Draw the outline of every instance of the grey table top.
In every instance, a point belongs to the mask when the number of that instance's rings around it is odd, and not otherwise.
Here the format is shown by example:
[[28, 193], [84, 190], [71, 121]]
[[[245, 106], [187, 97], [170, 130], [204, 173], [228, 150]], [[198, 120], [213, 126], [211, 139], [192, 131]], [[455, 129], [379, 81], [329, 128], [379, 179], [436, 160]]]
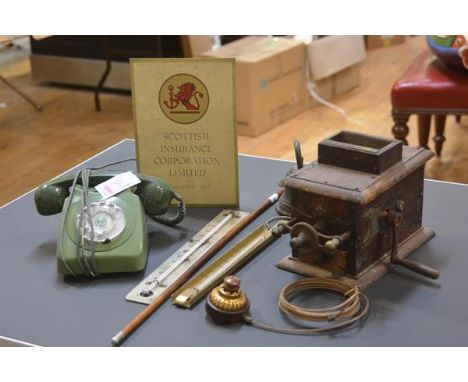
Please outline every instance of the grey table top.
[[[124, 346], [468, 346], [468, 257], [466, 253], [468, 246], [468, 186], [426, 180], [423, 224], [434, 229], [438, 235], [413, 255], [413, 257], [441, 270], [441, 278], [432, 282], [403, 269], [398, 269], [384, 277], [366, 292], [372, 304], [370, 315], [363, 325], [338, 334], [317, 336], [293, 336], [262, 331], [248, 326], [217, 327], [205, 316], [203, 302], [191, 310], [180, 310], [168, 302], [153, 315], [125, 342]], [[110, 346], [110, 339], [144, 306], [126, 301], [124, 295], [218, 213], [223, 208], [188, 208], [188, 215], [177, 230], [149, 222], [150, 252], [146, 270], [137, 274], [105, 277], [95, 280], [65, 278], [56, 272], [55, 250], [59, 216], [42, 217], [36, 213], [31, 192], [0, 209], [0, 240], [2, 247], [0, 258], [0, 336], [45, 346]], [[277, 269], [274, 264], [289, 253], [288, 239], [284, 238], [274, 243], [239, 272], [243, 286], [251, 300], [253, 317], [262, 322], [284, 326], [289, 324], [277, 309], [277, 296], [280, 289], [287, 283], [297, 279], [296, 275]], [[275, 190], [279, 181], [291, 166], [289, 162], [240, 155], [239, 159], [241, 200], [240, 210], [250, 211]], [[125, 140], [86, 162], [85, 166], [96, 165], [134, 156], [134, 140]], [[230, 246], [275, 213], [272, 207], [240, 235]], [[115, 167], [123, 170], [132, 169], [132, 163]]]

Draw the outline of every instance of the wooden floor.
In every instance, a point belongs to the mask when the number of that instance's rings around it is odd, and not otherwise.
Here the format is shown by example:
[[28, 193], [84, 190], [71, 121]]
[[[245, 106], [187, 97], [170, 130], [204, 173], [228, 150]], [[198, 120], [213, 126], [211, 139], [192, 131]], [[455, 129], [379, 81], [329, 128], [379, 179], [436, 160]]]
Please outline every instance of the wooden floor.
[[[93, 93], [89, 91], [36, 84], [31, 78], [29, 63], [25, 57], [10, 64], [1, 64], [0, 72], [44, 106], [44, 111], [39, 113], [17, 95], [0, 83], [0, 103], [6, 103], [7, 107], [0, 110], [0, 205], [20, 195], [124, 138], [134, 138], [130, 95], [104, 93], [101, 98], [103, 112], [94, 112]], [[426, 48], [424, 39], [416, 36], [403, 45], [370, 51], [361, 71], [361, 86], [333, 100], [338, 105], [346, 110], [352, 117], [361, 121], [362, 125], [352, 124], [332, 110], [322, 106], [317, 106], [257, 138], [239, 136], [239, 153], [287, 159], [293, 159], [292, 140], [300, 139], [306, 162], [316, 159], [318, 141], [341, 129], [353, 130], [390, 137], [392, 124], [389, 93], [392, 84], [419, 53]], [[426, 177], [457, 182], [468, 183], [468, 125], [457, 124], [452, 118], [447, 121], [446, 134], [447, 138], [441, 159], [432, 159], [427, 166]], [[410, 121], [410, 144], [417, 145], [416, 121], [413, 116]], [[278, 173], [278, 180], [284, 175]]]

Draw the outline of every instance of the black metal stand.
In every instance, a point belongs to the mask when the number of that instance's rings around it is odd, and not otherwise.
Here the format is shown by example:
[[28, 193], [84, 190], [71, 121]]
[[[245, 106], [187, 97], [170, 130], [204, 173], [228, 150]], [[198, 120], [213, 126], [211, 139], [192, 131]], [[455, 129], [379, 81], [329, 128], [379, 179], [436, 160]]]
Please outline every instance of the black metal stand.
[[4, 77], [0, 75], [0, 81], [1, 81], [8, 87], [18, 94], [30, 104], [38, 111], [42, 111], [43, 110], [43, 106], [37, 103], [30, 97], [15, 86], [5, 78]]
[[110, 57], [109, 43], [107, 35], [102, 37], [103, 43], [103, 48], [105, 56], [106, 64], [106, 65], [105, 69], [97, 86], [95, 89], [94, 94], [95, 106], [95, 110], [99, 112], [101, 109], [100, 103], [99, 94], [102, 90], [104, 84], [108, 77], [111, 70], [111, 65], [112, 65]]
[[[109, 42], [109, 36], [102, 36], [102, 40], [104, 55], [105, 56], [106, 66], [104, 71], [99, 82], [94, 91], [95, 110], [99, 112], [101, 109], [99, 95], [103, 88], [104, 84], [108, 77], [112, 68], [112, 63], [111, 59], [113, 54], [129, 54], [130, 52], [122, 50], [111, 49]], [[156, 40], [156, 57], [163, 57], [162, 47], [161, 36], [155, 36]]]

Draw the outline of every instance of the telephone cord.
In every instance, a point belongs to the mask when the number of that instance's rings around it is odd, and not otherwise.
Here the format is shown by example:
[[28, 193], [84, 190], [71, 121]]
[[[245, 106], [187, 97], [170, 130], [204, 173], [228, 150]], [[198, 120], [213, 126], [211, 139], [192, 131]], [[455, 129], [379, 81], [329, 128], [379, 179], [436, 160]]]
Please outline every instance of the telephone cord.
[[91, 263], [92, 261], [90, 273], [93, 272], [92, 276], [96, 277], [99, 276], [99, 271], [98, 273], [95, 255], [95, 245], [94, 236], [95, 234], [94, 229], [94, 225], [92, 224], [92, 220], [89, 211], [89, 204], [87, 199], [87, 195], [89, 187], [89, 178], [91, 173], [91, 169], [85, 169], [85, 178], [83, 179], [83, 183], [86, 182], [86, 205], [85, 203], [86, 211], [86, 215], [89, 221], [91, 237], [90, 246], [91, 244]]
[[186, 214], [186, 207], [185, 203], [180, 195], [174, 191], [172, 191], [172, 195], [173, 199], [177, 200], [177, 213], [174, 215], [169, 215], [165, 214], [163, 215], [149, 216], [154, 220], [162, 224], [169, 226], [174, 226], [178, 224], [178, 223], [182, 221]]
[[92, 170], [97, 170], [101, 169], [115, 165], [131, 161], [136, 161], [136, 158], [128, 158], [124, 159], [107, 163], [107, 164], [95, 167], [90, 167], [87, 169]]
[[[79, 234], [80, 236], [80, 244], [79, 249], [82, 260], [82, 264], [84, 264], [84, 271], [89, 276], [96, 277], [100, 275], [96, 268], [95, 253], [94, 228], [89, 211], [88, 193], [89, 187], [89, 179], [91, 170], [89, 168], [85, 168], [81, 173], [83, 191], [82, 196], [82, 202], [80, 216], [80, 226]], [[89, 252], [90, 252], [89, 256], [91, 259], [91, 265], [90, 265], [86, 256], [85, 247], [85, 242], [84, 233], [86, 222], [88, 222], [90, 229]]]
[[[245, 315], [244, 320], [247, 324], [260, 329], [279, 333], [303, 335], [312, 334], [321, 334], [335, 332], [349, 327], [355, 323], [364, 319], [367, 315], [370, 303], [366, 295], [356, 286], [352, 287], [338, 280], [330, 279], [309, 278], [291, 283], [285, 286], [280, 292], [278, 305], [280, 310], [289, 317], [302, 320], [311, 321], [320, 321], [337, 322], [326, 327], [313, 327], [300, 329], [286, 328], [280, 328], [255, 321], [251, 316]], [[317, 289], [328, 290], [342, 295], [346, 299], [341, 303], [331, 307], [320, 309], [303, 308], [291, 303], [288, 298], [302, 292]]]
[[86, 168], [78, 172], [77, 177], [81, 177], [82, 189], [81, 205], [77, 227], [78, 239], [76, 249], [76, 255], [79, 263], [84, 274], [88, 276], [96, 277], [98, 273], [94, 266], [90, 265], [86, 256], [85, 247], [85, 238], [84, 234], [86, 222], [90, 224], [91, 237], [90, 244], [90, 256], [94, 264], [96, 263], [93, 260], [95, 255], [94, 250], [94, 231], [91, 218], [89, 214], [89, 206], [87, 198], [88, 195], [89, 177], [90, 170]]

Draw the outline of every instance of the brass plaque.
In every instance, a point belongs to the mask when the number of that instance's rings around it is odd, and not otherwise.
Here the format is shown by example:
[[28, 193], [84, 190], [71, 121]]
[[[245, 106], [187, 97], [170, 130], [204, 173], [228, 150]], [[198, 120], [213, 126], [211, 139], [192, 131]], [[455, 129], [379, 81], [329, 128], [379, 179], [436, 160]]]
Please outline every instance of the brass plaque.
[[130, 59], [133, 107], [138, 165], [139, 172], [164, 179], [180, 194], [189, 205], [238, 205], [239, 199], [238, 184], [235, 94], [235, 60], [231, 59]]

